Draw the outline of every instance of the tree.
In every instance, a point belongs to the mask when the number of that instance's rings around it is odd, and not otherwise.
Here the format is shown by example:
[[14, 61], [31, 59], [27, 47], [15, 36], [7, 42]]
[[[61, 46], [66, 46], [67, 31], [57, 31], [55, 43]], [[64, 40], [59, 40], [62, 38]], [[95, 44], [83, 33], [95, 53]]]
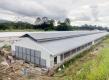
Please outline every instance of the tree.
[[48, 18], [47, 17], [43, 17], [42, 19], [43, 23], [47, 23], [48, 22]]
[[72, 30], [72, 26], [69, 26], [65, 24], [67, 23], [62, 23], [56, 27], [56, 30], [61, 31], [68, 31]]
[[42, 24], [42, 19], [39, 17], [38, 16], [35, 22], [35, 25], [39, 25]]
[[66, 18], [64, 22], [63, 23], [59, 21], [59, 24], [56, 28], [56, 30], [61, 31], [69, 31], [73, 29], [71, 25], [70, 24], [71, 22], [69, 18]]
[[64, 22], [66, 25], [70, 26], [71, 22], [69, 18], [66, 18]]

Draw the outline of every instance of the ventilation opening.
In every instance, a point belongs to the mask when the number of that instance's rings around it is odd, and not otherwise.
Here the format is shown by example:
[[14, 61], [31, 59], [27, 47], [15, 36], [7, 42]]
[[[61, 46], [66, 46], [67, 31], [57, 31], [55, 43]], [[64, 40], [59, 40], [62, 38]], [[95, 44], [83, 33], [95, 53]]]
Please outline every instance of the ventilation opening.
[[58, 56], [54, 57], [54, 64], [57, 64], [57, 57]]

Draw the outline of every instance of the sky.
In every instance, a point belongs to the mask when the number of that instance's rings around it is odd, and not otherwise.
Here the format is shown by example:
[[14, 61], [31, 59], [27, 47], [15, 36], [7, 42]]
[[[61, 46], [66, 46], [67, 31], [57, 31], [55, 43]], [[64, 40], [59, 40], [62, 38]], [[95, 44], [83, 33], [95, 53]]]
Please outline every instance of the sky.
[[45, 16], [53, 19], [57, 19], [61, 20], [67, 17], [71, 19], [72, 21], [72, 25], [73, 23], [78, 24], [82, 24], [86, 23], [90, 24], [94, 23], [92, 24], [104, 25], [108, 25], [109, 19], [109, 0], [0, 0], [0, 19], [4, 19], [14, 21], [20, 20], [29, 22], [33, 23], [35, 19], [35, 18], [39, 17], [43, 17]]

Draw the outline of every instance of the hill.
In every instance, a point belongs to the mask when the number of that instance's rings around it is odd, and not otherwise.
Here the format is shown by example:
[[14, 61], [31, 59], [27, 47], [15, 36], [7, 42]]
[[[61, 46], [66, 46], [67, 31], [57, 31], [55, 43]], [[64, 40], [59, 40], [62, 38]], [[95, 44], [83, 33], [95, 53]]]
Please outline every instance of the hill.
[[0, 19], [0, 23], [4, 23], [11, 22], [11, 21]]

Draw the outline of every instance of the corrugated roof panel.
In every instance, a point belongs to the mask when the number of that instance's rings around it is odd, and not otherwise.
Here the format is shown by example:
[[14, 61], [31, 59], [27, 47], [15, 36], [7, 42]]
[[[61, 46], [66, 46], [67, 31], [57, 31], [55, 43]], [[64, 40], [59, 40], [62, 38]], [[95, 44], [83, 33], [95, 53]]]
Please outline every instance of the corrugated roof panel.
[[62, 39], [75, 37], [87, 35], [98, 33], [100, 33], [100, 30], [99, 32], [95, 31], [64, 31], [60, 32], [48, 32], [42, 33], [28, 34], [28, 35], [35, 40], [39, 42], [49, 41], [53, 40], [57, 40]]
[[[20, 45], [25, 45], [25, 47], [29, 47], [33, 48], [31, 47], [35, 48], [35, 45], [39, 44], [41, 46], [48, 50], [53, 54], [51, 55], [57, 55], [68, 51], [76, 48], [82, 45], [97, 39], [104, 36], [108, 34], [107, 32], [105, 32], [101, 33], [95, 34], [84, 36], [79, 37], [71, 38], [64, 39], [51, 41], [40, 43], [36, 41], [32, 41], [34, 40], [28, 38], [24, 38], [19, 44]], [[39, 38], [43, 38], [44, 37], [40, 37], [41, 35], [39, 37]]]
[[76, 48], [82, 45], [97, 39], [107, 34], [108, 33], [98, 33], [100, 34], [96, 34], [85, 36], [79, 37], [66, 39], [54, 41], [42, 43], [40, 43], [40, 45], [46, 48], [51, 51], [52, 51], [53, 54], [51, 55], [57, 55], [61, 53], [63, 53]]

